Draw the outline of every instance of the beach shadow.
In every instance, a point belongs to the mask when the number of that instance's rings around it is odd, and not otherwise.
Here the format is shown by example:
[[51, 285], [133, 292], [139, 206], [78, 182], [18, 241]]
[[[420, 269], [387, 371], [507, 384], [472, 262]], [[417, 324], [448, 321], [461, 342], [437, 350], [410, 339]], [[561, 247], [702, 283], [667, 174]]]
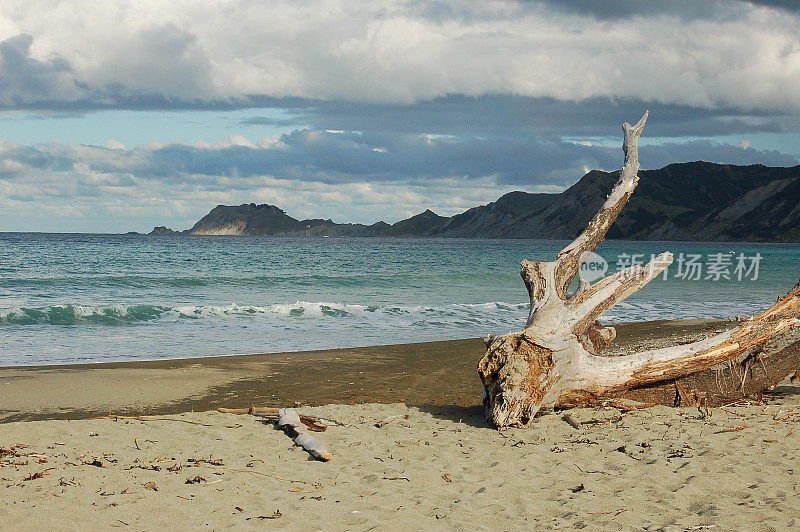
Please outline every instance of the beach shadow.
[[[429, 414], [435, 418], [456, 423], [463, 423], [471, 427], [490, 430], [495, 430], [485, 419], [484, 410], [483, 405], [463, 406], [458, 405], [410, 404], [409, 407], [415, 408], [422, 412]], [[783, 384], [768, 392], [764, 392], [764, 397], [770, 401], [780, 402], [784, 400], [797, 400], [800, 396], [800, 386], [789, 384]]]
[[441, 405], [423, 404], [421, 405], [407, 405], [430, 415], [435, 418], [454, 422], [455, 423], [462, 423], [475, 428], [480, 428], [490, 430], [494, 430], [485, 420], [483, 405], [476, 405], [467, 407], [458, 405]]

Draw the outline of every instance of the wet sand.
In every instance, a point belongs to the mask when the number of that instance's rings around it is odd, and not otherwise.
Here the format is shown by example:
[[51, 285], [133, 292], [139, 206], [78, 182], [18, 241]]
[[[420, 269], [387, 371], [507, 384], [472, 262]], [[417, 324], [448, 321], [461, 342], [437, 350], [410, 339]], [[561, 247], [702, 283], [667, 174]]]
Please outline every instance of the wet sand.
[[[472, 406], [480, 404], [482, 389], [476, 373], [477, 363], [486, 349], [481, 339], [463, 340], [304, 352], [101, 364], [0, 368], [0, 421], [55, 419], [78, 419], [108, 414], [149, 415], [211, 410], [220, 407], [274, 406], [375, 403], [403, 403], [411, 405], [441, 405]], [[617, 325], [618, 337], [608, 354], [615, 354], [663, 346], [712, 335], [734, 324], [726, 320], [667, 320]]]

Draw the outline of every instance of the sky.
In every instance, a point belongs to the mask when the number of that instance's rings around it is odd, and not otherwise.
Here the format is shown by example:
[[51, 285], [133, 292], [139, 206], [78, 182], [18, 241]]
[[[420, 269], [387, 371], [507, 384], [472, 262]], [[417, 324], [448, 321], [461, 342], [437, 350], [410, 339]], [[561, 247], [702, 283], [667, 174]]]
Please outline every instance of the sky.
[[429, 208], [445, 216], [494, 200], [508, 191], [561, 192], [591, 169], [618, 170], [622, 160], [620, 124], [651, 110], [639, 153], [644, 170], [678, 162], [701, 160], [730, 164], [798, 165], [800, 160], [800, 3], [792, 0], [688, 0], [400, 1], [210, 1], [4, 0], [0, 5], [0, 231], [97, 232], [148, 231], [157, 224], [185, 230], [217, 204], [271, 203], [297, 218], [330, 218], [338, 222], [393, 222]]

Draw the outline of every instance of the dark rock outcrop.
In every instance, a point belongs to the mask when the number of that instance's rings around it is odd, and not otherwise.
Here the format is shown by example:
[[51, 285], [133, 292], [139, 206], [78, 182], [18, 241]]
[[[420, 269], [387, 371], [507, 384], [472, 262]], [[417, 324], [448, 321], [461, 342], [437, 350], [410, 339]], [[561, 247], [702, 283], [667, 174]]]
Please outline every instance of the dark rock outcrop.
[[440, 216], [429, 209], [421, 213], [404, 220], [397, 222], [386, 228], [381, 232], [382, 236], [400, 236], [405, 237], [418, 236], [429, 236], [440, 231], [442, 228], [450, 219], [450, 218]]
[[156, 226], [148, 235], [173, 235], [182, 234], [181, 232], [173, 230], [165, 226]]

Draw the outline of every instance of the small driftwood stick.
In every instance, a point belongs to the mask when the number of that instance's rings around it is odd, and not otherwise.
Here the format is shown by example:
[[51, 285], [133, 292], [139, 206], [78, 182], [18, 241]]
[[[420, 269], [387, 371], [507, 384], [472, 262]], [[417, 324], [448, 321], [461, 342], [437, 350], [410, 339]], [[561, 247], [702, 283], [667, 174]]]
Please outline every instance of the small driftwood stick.
[[249, 414], [250, 413], [250, 409], [232, 409], [221, 407], [217, 408], [217, 412], [239, 415]]
[[324, 461], [328, 461], [332, 459], [332, 455], [327, 451], [322, 443], [309, 434], [305, 426], [301, 421], [300, 417], [296, 410], [292, 409], [279, 409], [278, 427], [282, 428], [293, 440], [296, 445], [301, 447], [317, 459]]
[[[324, 425], [318, 423], [318, 421], [322, 421], [321, 418], [317, 418], [312, 416], [299, 415], [299, 418], [302, 424], [309, 430], [315, 432], [324, 432], [328, 428]], [[252, 415], [262, 418], [266, 421], [278, 422], [280, 418], [280, 414], [264, 413], [255, 413]]]
[[581, 428], [580, 424], [573, 419], [569, 414], [565, 413], [564, 415], [563, 413], [562, 419], [568, 424], [579, 431]]
[[277, 414], [280, 408], [272, 407], [258, 407], [252, 406], [249, 408], [243, 408], [231, 409], [220, 407], [216, 410], [223, 413], [229, 413], [238, 415], [251, 414], [264, 413]]
[[[243, 408], [239, 409], [231, 409], [220, 407], [216, 410], [222, 413], [228, 413], [238, 415], [243, 415], [247, 414], [268, 419], [276, 422], [279, 418], [279, 408], [271, 407], [251, 407], [247, 409]], [[328, 418], [310, 415], [304, 415], [300, 414], [300, 421], [307, 426], [311, 431], [321, 432], [326, 430], [325, 425], [342, 425], [338, 421]]]

